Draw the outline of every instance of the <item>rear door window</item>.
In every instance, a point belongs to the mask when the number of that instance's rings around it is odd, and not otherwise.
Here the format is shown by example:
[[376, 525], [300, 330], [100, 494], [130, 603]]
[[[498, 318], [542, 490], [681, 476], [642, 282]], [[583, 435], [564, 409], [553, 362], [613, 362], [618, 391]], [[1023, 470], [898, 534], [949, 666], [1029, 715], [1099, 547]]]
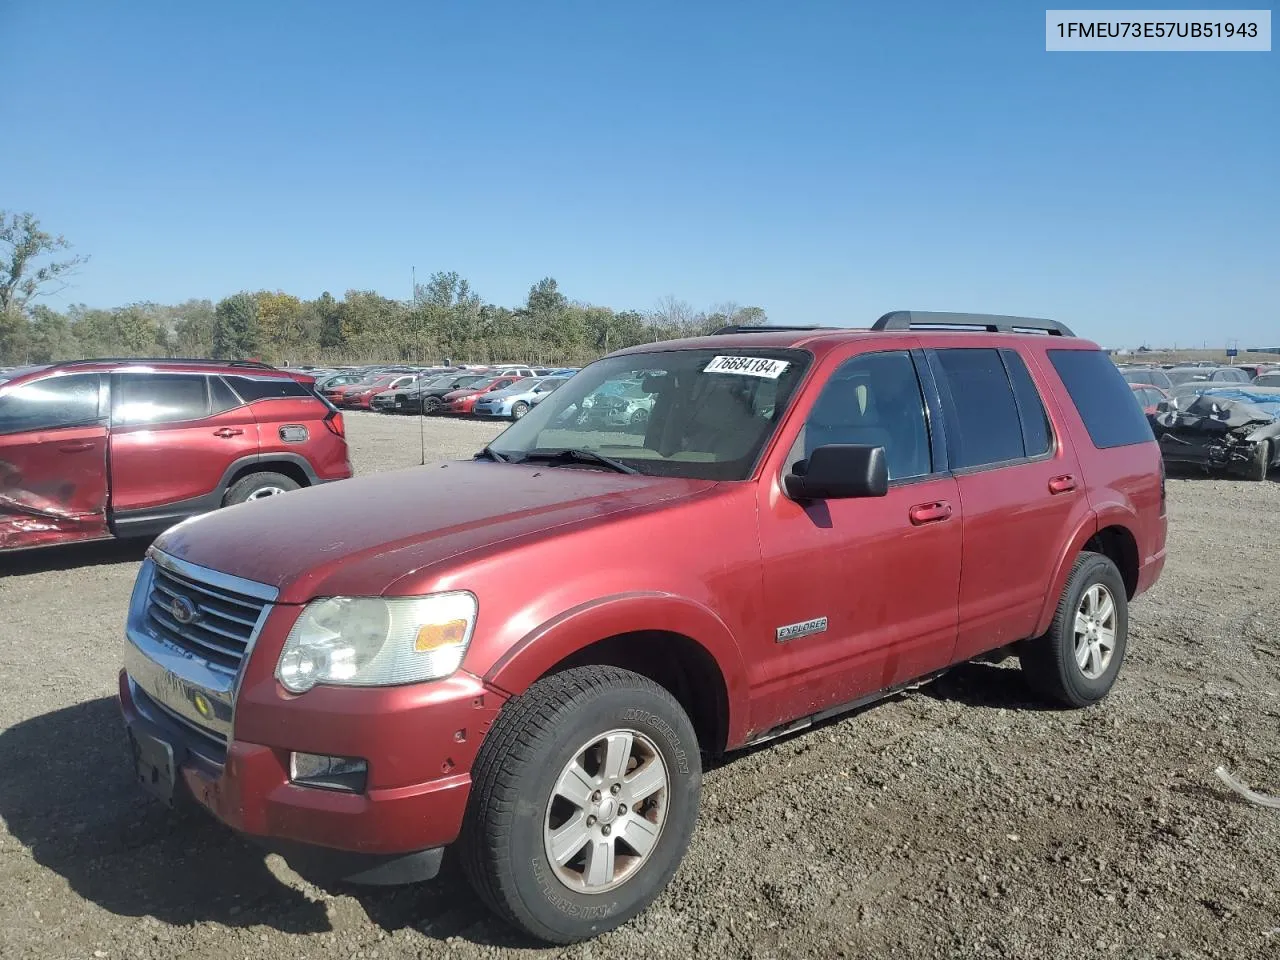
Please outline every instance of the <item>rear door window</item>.
[[95, 374], [73, 374], [52, 377], [30, 382], [14, 388], [0, 397], [0, 434], [7, 434], [64, 428], [96, 422], [99, 418], [99, 376]]
[[1051, 445], [1051, 426], [1039, 392], [1021, 356], [1016, 350], [1006, 349], [1001, 354], [1012, 385], [1022, 424], [1025, 457], [1038, 457], [1048, 452]]
[[1132, 402], [1132, 391], [1108, 357], [1100, 351], [1050, 349], [1047, 354], [1081, 417], [1095, 447], [1102, 449], [1147, 442], [1154, 439], [1151, 427], [1141, 408]]
[[[931, 351], [931, 365], [949, 412], [947, 437], [952, 469], [961, 469], [978, 467], [1023, 459], [1028, 456], [1018, 402], [999, 350], [985, 348], [957, 348]], [[1047, 426], [1041, 425], [1039, 434], [1047, 439]]]
[[212, 404], [211, 412], [216, 414], [242, 405], [242, 401], [231, 389], [221, 377], [210, 377], [211, 397]]
[[199, 375], [124, 373], [113, 376], [112, 401], [112, 423], [116, 425], [174, 423], [201, 419], [209, 415], [208, 377]]

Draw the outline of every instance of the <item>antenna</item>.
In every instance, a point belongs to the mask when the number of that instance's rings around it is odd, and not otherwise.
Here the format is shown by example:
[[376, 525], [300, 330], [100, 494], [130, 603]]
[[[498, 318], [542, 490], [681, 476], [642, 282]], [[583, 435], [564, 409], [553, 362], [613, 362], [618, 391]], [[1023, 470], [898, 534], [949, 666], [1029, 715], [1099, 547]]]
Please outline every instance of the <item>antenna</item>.
[[423, 384], [421, 376], [416, 384], [419, 394], [419, 398], [420, 408], [419, 412], [420, 434], [420, 466], [425, 466], [425, 420], [426, 416], [425, 399], [422, 388]]

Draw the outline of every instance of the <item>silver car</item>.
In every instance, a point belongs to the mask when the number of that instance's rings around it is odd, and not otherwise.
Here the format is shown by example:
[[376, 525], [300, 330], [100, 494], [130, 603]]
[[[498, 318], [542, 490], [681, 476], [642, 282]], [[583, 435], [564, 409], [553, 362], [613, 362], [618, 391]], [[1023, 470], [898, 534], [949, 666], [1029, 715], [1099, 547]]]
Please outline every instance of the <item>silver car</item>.
[[515, 420], [522, 418], [531, 407], [567, 381], [567, 377], [550, 377], [535, 379], [524, 379], [504, 389], [480, 396], [473, 408], [473, 414], [482, 417], [509, 418]]

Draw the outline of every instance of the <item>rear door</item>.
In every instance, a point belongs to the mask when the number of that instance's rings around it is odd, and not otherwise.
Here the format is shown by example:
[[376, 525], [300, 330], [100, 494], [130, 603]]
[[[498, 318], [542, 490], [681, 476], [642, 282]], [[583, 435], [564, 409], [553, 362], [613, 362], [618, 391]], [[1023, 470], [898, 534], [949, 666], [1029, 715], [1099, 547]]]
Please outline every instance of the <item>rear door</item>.
[[64, 374], [18, 384], [0, 392], [0, 550], [109, 537], [106, 520], [107, 489], [105, 400], [99, 374]]
[[784, 495], [777, 481], [761, 484], [758, 507], [765, 609], [770, 611], [774, 655], [758, 664], [753, 684], [761, 691], [751, 719], [757, 730], [845, 703], [921, 676], [947, 664], [955, 646], [958, 590], [961, 572], [961, 505], [956, 482], [946, 471], [945, 452], [930, 426], [938, 421], [917, 374], [924, 357], [905, 348], [859, 354], [841, 362], [821, 389], [790, 452], [782, 476], [820, 445], [849, 443], [884, 446], [891, 482], [887, 496], [797, 503]]
[[256, 458], [259, 450], [259, 427], [251, 410], [219, 378], [197, 373], [124, 372], [112, 376], [110, 463], [113, 481], [111, 500], [112, 521], [121, 534], [127, 527], [177, 521], [185, 516], [218, 508], [221, 481], [238, 461]]
[[955, 662], [1033, 635], [1064, 544], [1069, 542], [1090, 510], [1073, 446], [1064, 440], [1061, 425], [1052, 423], [1041, 395], [1048, 392], [1035, 380], [1018, 350], [991, 348], [951, 348], [926, 351], [946, 414], [948, 450], [964, 513], [958, 632]]

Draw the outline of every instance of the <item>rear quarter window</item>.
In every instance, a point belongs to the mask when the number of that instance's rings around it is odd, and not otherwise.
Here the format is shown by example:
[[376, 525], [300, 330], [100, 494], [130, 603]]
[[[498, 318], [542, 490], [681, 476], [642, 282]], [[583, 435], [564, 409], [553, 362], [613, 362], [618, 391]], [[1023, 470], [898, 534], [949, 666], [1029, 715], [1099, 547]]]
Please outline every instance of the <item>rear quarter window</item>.
[[1154, 437], [1149, 423], [1141, 407], [1134, 402], [1133, 391], [1109, 358], [1098, 350], [1048, 350], [1047, 354], [1082, 419], [1095, 447], [1103, 449], [1153, 441]]
[[247, 404], [259, 400], [286, 397], [314, 397], [313, 393], [300, 383], [290, 378], [277, 377], [273, 378], [258, 378], [238, 376], [232, 376], [223, 378]]

